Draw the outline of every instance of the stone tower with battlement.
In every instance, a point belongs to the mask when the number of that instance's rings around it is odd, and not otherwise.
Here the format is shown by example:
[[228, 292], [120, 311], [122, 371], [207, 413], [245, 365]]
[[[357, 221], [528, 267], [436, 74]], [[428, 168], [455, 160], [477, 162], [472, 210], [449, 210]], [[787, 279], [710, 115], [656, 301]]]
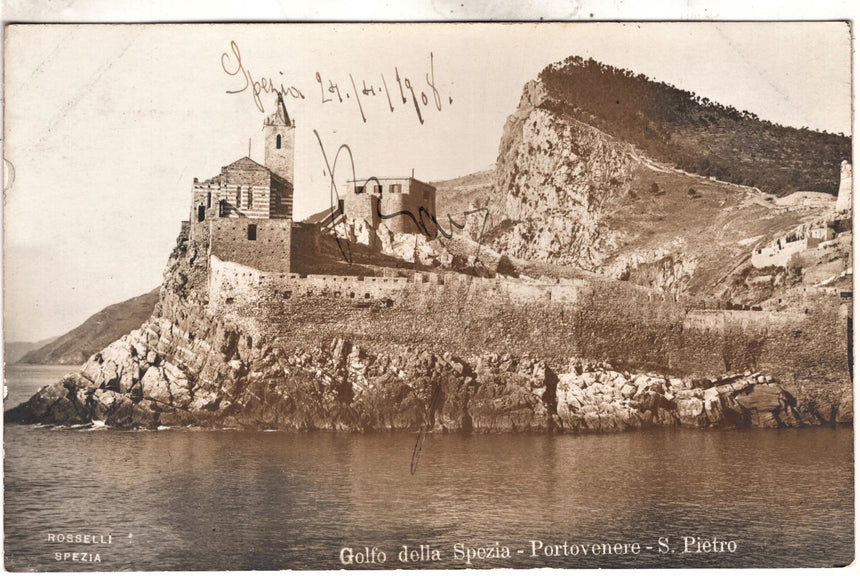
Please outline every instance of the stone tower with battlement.
[[846, 211], [850, 211], [852, 207], [852, 200], [853, 196], [852, 191], [853, 184], [852, 165], [844, 160], [841, 165], [841, 176], [836, 205], [837, 212]]
[[265, 152], [264, 165], [275, 174], [289, 183], [292, 188], [294, 184], [295, 129], [295, 122], [290, 118], [285, 106], [282, 95], [278, 93], [275, 112], [268, 117], [264, 123]]

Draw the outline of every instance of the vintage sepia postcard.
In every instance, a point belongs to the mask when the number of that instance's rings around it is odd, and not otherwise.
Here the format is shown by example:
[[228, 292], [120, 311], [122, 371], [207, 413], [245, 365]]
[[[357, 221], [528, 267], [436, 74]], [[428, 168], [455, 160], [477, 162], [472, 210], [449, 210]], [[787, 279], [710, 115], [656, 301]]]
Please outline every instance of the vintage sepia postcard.
[[854, 561], [852, 148], [851, 29], [848, 22], [7, 25], [4, 64], [4, 567], [10, 571], [556, 568], [807, 568], [847, 566]]

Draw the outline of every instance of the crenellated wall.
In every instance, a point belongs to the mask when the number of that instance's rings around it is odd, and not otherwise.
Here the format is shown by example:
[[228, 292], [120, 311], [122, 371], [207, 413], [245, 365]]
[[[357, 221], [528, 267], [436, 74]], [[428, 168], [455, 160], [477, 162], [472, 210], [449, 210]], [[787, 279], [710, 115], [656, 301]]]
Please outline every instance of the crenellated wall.
[[312, 274], [302, 275], [283, 270], [262, 271], [248, 265], [226, 260], [213, 249], [209, 267], [209, 310], [232, 313], [245, 306], [263, 304], [270, 299], [287, 299], [314, 296], [368, 303], [389, 300], [393, 303], [404, 297], [435, 298], [448, 288], [464, 291], [468, 302], [483, 300], [498, 302], [529, 303], [543, 302], [573, 305], [590, 286], [586, 280], [566, 280], [562, 283], [549, 284], [502, 278], [493, 279], [452, 274], [417, 272], [409, 276], [343, 276]]
[[363, 219], [375, 229], [382, 224], [395, 233], [426, 234], [434, 238], [437, 232], [432, 220], [436, 213], [436, 188], [409, 176], [405, 178], [384, 178], [364, 180], [348, 181], [343, 189], [347, 192], [342, 195], [345, 217], [349, 219]]

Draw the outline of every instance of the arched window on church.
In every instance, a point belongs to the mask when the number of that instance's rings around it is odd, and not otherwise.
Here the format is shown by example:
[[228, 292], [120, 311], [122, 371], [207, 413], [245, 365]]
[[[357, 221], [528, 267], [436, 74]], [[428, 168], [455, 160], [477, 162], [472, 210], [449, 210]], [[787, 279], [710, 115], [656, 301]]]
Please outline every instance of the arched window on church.
[[280, 134], [279, 133], [276, 137], [276, 149], [281, 149], [282, 145], [282, 138]]
[[250, 186], [248, 190], [247, 203], [247, 207], [248, 209], [252, 208], [253, 204], [253, 192], [251, 187]]
[[235, 205], [237, 209], [241, 207], [241, 187], [237, 186], [236, 189], [236, 198]]

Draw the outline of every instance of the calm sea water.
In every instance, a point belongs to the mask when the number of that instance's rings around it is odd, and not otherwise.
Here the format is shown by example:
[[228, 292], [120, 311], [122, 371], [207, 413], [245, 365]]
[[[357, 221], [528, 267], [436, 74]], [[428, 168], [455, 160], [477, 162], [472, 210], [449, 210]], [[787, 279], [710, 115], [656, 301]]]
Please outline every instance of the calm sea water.
[[[343, 548], [352, 549], [353, 561], [364, 558], [366, 546], [377, 563], [350, 566], [362, 568], [515, 567], [772, 567], [845, 565], [853, 560], [853, 440], [850, 428], [765, 431], [660, 430], [633, 434], [557, 436], [539, 435], [432, 435], [427, 437], [417, 474], [409, 475], [414, 435], [402, 433], [354, 434], [164, 430], [156, 432], [45, 428], [12, 425], [5, 427], [5, 568], [16, 571], [340, 568]], [[11, 366], [8, 371], [9, 398], [18, 401], [68, 369]], [[60, 543], [62, 534], [110, 536], [110, 543]], [[468, 560], [468, 551], [509, 549], [512, 558]], [[439, 562], [420, 561], [421, 544], [439, 552]], [[420, 560], [403, 565], [397, 556], [405, 544]], [[723, 552], [704, 552], [697, 543], [716, 539]], [[79, 561], [99, 557], [100, 564], [74, 562], [75, 552]], [[531, 541], [545, 545], [533, 557]]]

